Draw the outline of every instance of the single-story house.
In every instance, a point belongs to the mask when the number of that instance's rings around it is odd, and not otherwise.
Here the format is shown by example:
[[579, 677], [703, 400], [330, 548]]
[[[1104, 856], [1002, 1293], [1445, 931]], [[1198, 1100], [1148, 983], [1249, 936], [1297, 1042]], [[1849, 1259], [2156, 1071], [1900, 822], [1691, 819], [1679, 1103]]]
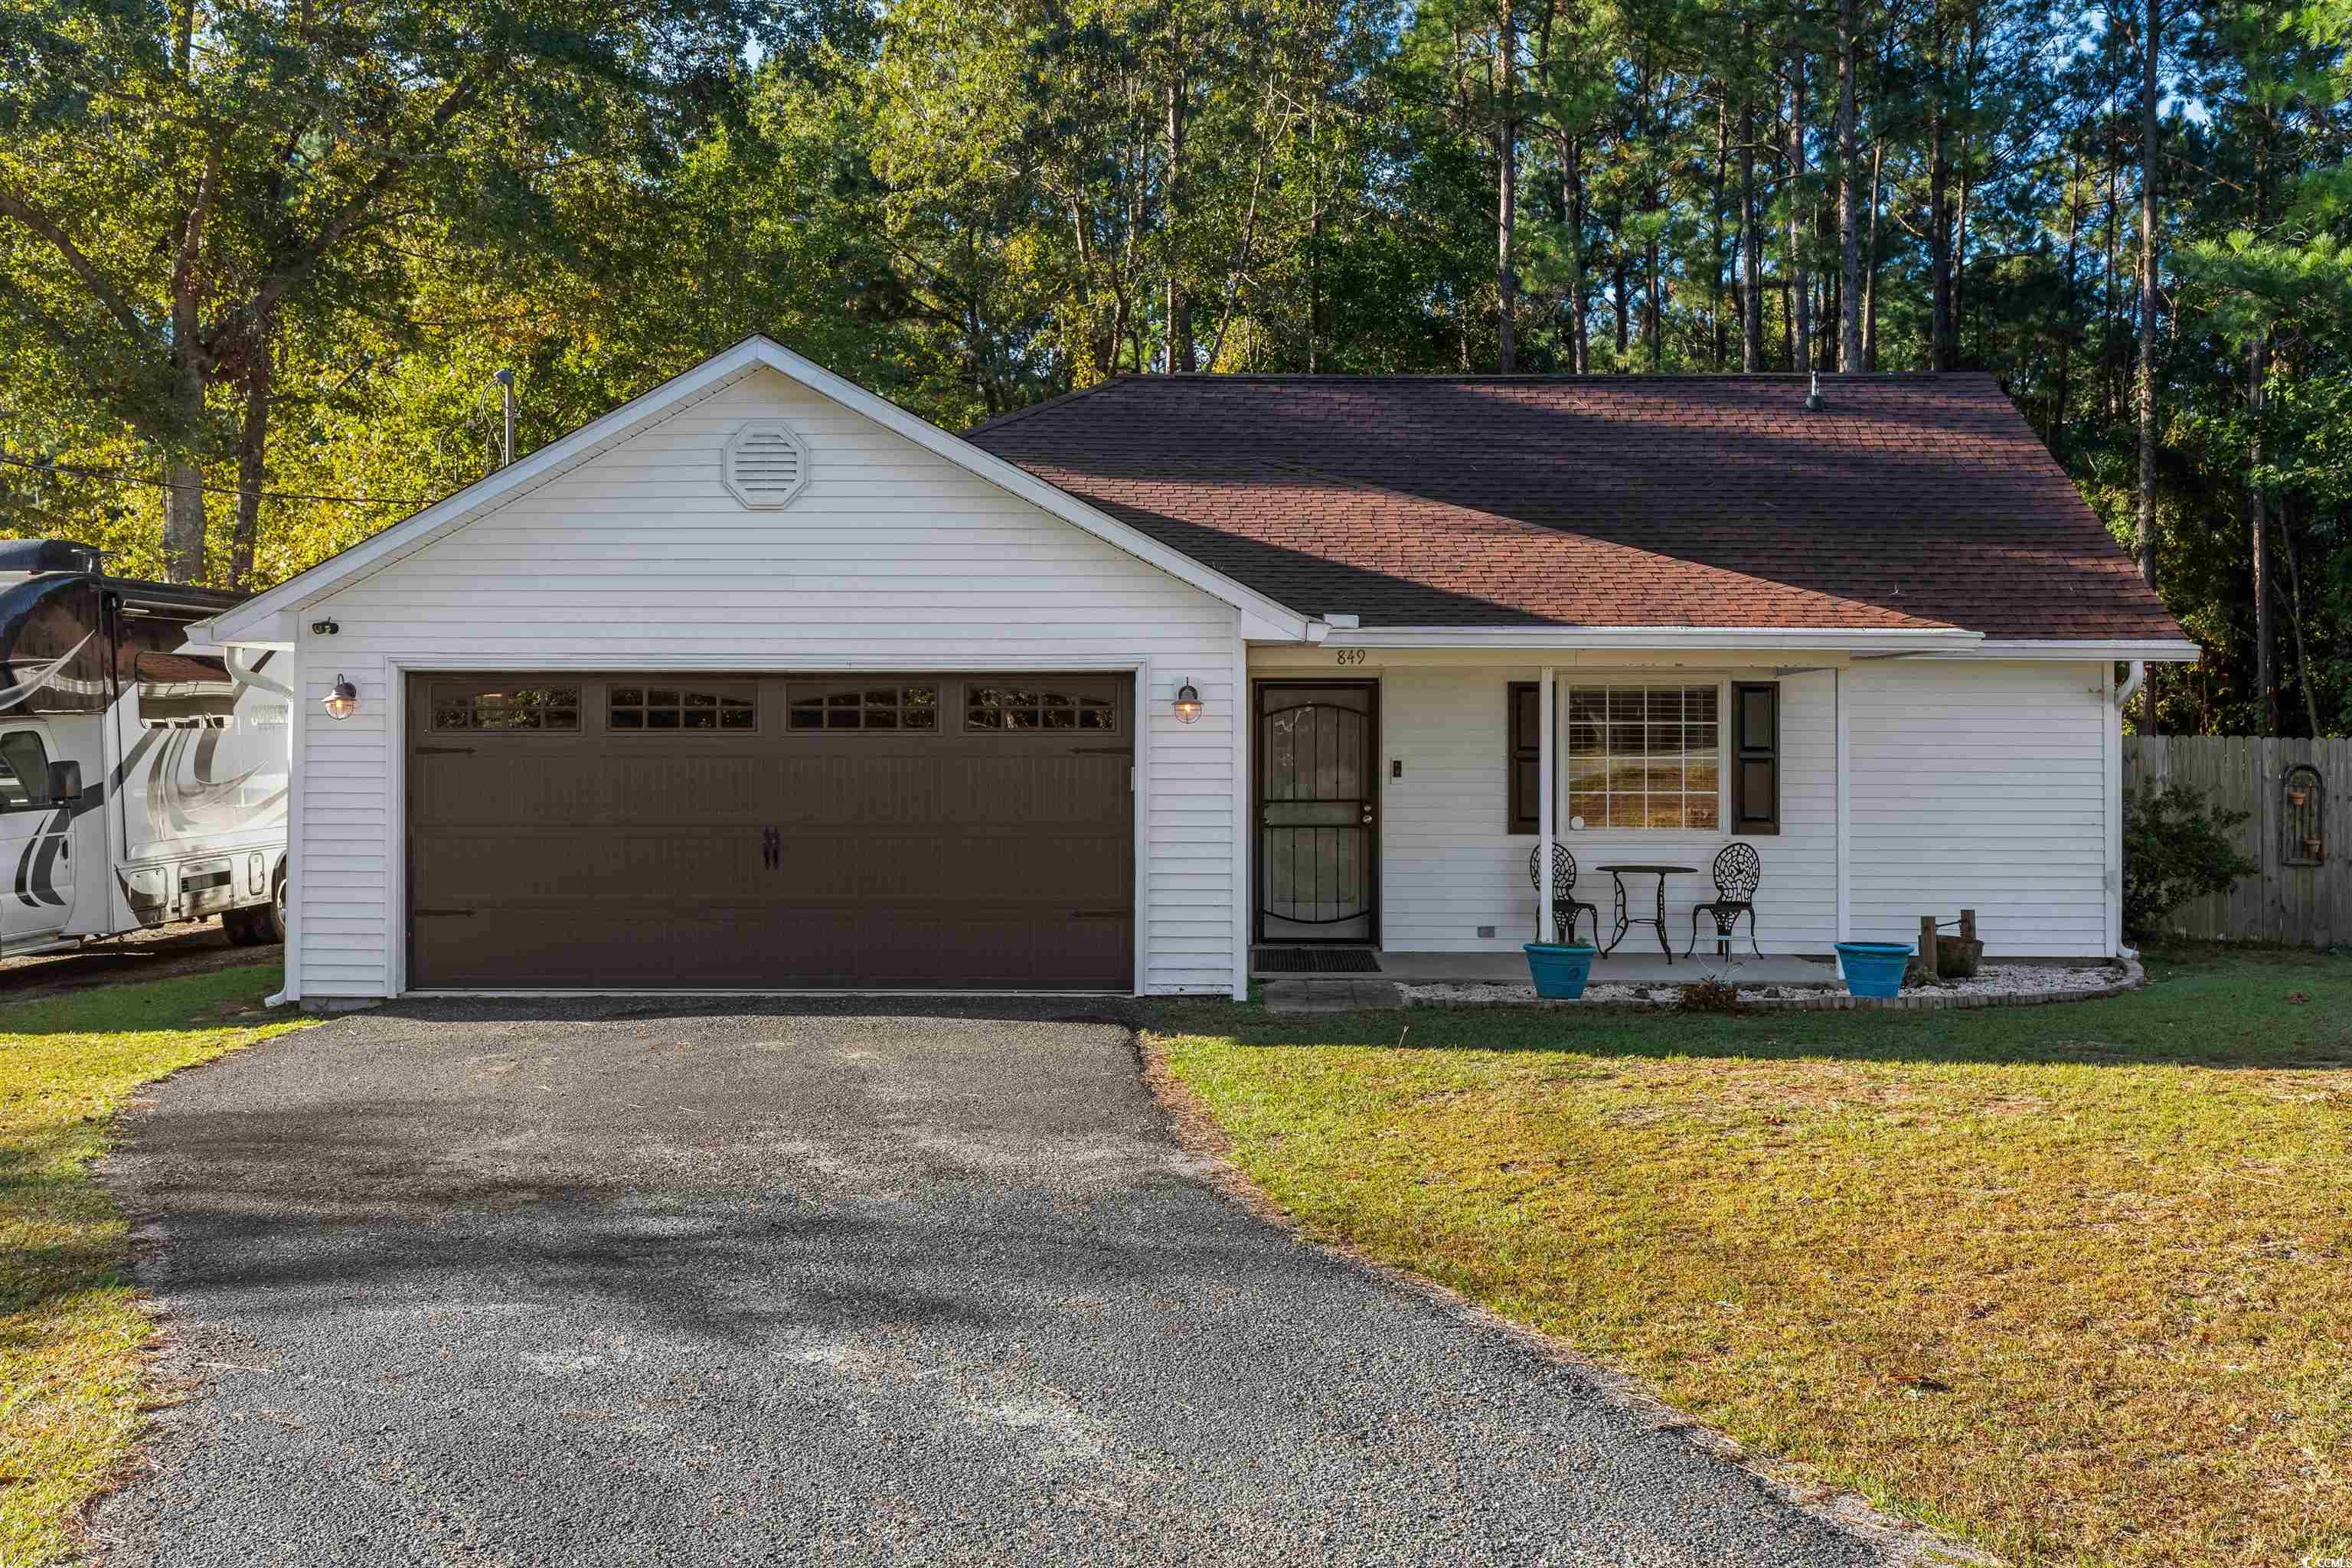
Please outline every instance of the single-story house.
[[[1824, 953], [1837, 939], [1910, 939], [1921, 915], [1973, 908], [1994, 955], [2110, 955], [2119, 933], [2119, 704], [2144, 664], [2197, 653], [1990, 377], [1964, 374], [1801, 377], [1143, 376], [1117, 380], [952, 435], [757, 337], [215, 619], [212, 640], [287, 652], [296, 667], [288, 994], [299, 999], [540, 989], [1016, 989], [1244, 994], [1255, 944], [1339, 943], [1402, 953], [1509, 952], [1536, 933], [1547, 843], [1578, 858], [1577, 898], [1613, 910], [1599, 863], [1708, 865], [1727, 844], [1759, 851], [1754, 938], [1767, 953]], [[1667, 889], [1674, 933], [1709, 884], [1693, 873]]]

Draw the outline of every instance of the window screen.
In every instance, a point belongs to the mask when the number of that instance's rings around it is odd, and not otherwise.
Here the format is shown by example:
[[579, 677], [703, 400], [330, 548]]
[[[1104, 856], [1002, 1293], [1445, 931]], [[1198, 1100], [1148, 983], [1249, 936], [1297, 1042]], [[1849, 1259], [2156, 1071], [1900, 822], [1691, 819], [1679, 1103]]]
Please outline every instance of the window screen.
[[1717, 688], [1707, 686], [1570, 688], [1567, 694], [1566, 766], [1570, 815], [1583, 817], [1587, 826], [1717, 831], [1720, 823], [1720, 721]]

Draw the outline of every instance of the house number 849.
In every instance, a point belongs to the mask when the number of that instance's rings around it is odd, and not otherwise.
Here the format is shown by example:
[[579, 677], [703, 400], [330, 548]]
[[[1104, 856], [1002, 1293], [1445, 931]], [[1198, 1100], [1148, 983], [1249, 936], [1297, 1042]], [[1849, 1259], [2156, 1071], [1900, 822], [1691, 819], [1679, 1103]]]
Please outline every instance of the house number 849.
[[1367, 656], [1365, 648], [1342, 648], [1336, 650], [1336, 661], [1340, 666], [1353, 666], [1364, 663]]

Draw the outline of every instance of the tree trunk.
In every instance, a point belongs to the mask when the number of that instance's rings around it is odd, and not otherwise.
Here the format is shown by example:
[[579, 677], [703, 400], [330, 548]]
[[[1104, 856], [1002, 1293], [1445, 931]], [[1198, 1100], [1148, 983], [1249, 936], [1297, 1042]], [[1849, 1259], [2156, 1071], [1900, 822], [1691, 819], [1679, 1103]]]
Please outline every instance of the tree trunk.
[[[2138, 342], [2138, 462], [2136, 542], [2140, 575], [2152, 593], [2158, 586], [2158, 549], [2156, 531], [2155, 486], [2157, 463], [2156, 354], [2158, 301], [2157, 242], [2159, 165], [2158, 71], [2160, 37], [2160, 0], [2146, 0], [2141, 114], [2141, 240]], [[2150, 693], [2141, 728], [2143, 733], [2155, 733], [2155, 701]]]
[[1805, 124], [1806, 56], [1801, 45], [1790, 50], [1791, 107], [1789, 132], [1789, 162], [1791, 179], [1786, 237], [1791, 285], [1792, 368], [1801, 372], [1811, 367], [1811, 275], [1804, 259], [1803, 235], [1803, 178], [1806, 173]]
[[[1752, 86], [1743, 88], [1740, 135], [1741, 149], [1739, 202], [1742, 359], [1741, 370], [1749, 374], [1763, 369], [1762, 310], [1759, 237], [1756, 230], [1757, 211], [1755, 175], [1757, 123]], [[1743, 30], [1743, 37], [1752, 38], [1752, 21]], [[1743, 59], [1752, 51], [1743, 50]]]
[[1861, 268], [1857, 180], [1855, 0], [1839, 0], [1838, 19], [1839, 39], [1837, 129], [1839, 166], [1838, 222], [1841, 267], [1839, 283], [1841, 331], [1839, 370], [1857, 374], [1864, 366]]
[[2311, 674], [2311, 662], [2305, 634], [2304, 595], [2297, 556], [2293, 542], [2291, 523], [2283, 507], [2279, 523], [2279, 545], [2288, 575], [2288, 606], [2290, 627], [2296, 655], [2298, 685], [2305, 703], [2309, 734], [2315, 739], [2323, 734]]
[[[1950, 306], [1952, 362], [1948, 368], [1958, 370], [1962, 356], [1961, 331], [1965, 298], [1966, 267], [1972, 189], [1969, 138], [1965, 132], [1961, 138], [1955, 235], [1951, 248]], [[1972, 120], [1976, 31], [1976, 22], [1972, 16], [1963, 30], [1963, 112]]]
[[1884, 140], [1874, 142], [1868, 215], [1864, 244], [1863, 311], [1863, 356], [1860, 368], [1869, 373], [1878, 369], [1878, 296], [1875, 286], [1879, 274], [1879, 256], [1876, 238], [1883, 190]]
[[1728, 100], [1727, 95], [1717, 99], [1716, 156], [1710, 215], [1712, 228], [1710, 293], [1710, 342], [1713, 368], [1719, 372], [1724, 368], [1727, 348], [1727, 330], [1723, 309], [1730, 252], [1725, 242], [1725, 195], [1727, 179], [1729, 143]]
[[1654, 242], [1647, 249], [1647, 264], [1650, 280], [1648, 294], [1648, 319], [1647, 327], [1650, 371], [1655, 374], [1662, 370], [1663, 324], [1668, 303], [1668, 286], [1660, 265], [1659, 248]]
[[165, 578], [173, 583], [201, 583], [206, 569], [206, 514], [201, 471], [195, 464], [174, 460], [165, 466], [163, 549]]
[[2068, 180], [2066, 211], [2068, 234], [2064, 265], [2062, 276], [2061, 305], [2055, 328], [2054, 406], [2048, 440], [2053, 458], [2065, 462], [2067, 424], [2071, 407], [2072, 334], [2075, 321], [2074, 287], [2078, 258], [2081, 210], [2074, 181]]
[[266, 479], [267, 439], [273, 376], [273, 349], [266, 340], [256, 346], [244, 386], [245, 401], [238, 441], [238, 490], [229, 565], [230, 585], [239, 591], [252, 588], [262, 492]]
[[1629, 334], [1628, 268], [1622, 252], [1615, 260], [1612, 278], [1614, 308], [1615, 348], [1619, 363], [1617, 368], [1622, 372], [1630, 343]]
[[1323, 333], [1323, 301], [1319, 267], [1323, 217], [1323, 205], [1319, 184], [1311, 200], [1307, 237], [1308, 307], [1307, 370], [1310, 374], [1318, 373], [1318, 352]]
[[1181, 278], [1179, 232], [1183, 212], [1184, 98], [1181, 82], [1171, 79], [1165, 90], [1165, 216], [1163, 241], [1166, 349], [1163, 364], [1168, 374], [1191, 373], [1197, 369], [1189, 300]]
[[[1839, 321], [1842, 330], [1846, 314], [1843, 295], [1843, 271], [1842, 267], [1836, 271], [1827, 274], [1822, 284], [1824, 294], [1822, 318], [1824, 321]], [[1843, 332], [1834, 335], [1822, 333], [1821, 370], [1834, 373], [1846, 369]]]
[[1929, 132], [1929, 175], [1928, 229], [1931, 282], [1930, 370], [1943, 372], [1956, 369], [1952, 251], [1953, 237], [1950, 183], [1948, 107], [1947, 100], [1947, 37], [1939, 26], [1936, 38]]
[[1952, 358], [1949, 369], [1958, 370], [1962, 355], [1960, 328], [1965, 295], [1965, 274], [1971, 188], [1967, 169], [1960, 170], [1955, 216], [1955, 235], [1952, 254], [1952, 274], [1950, 281], [1951, 325], [1950, 351]]
[[[206, 499], [198, 464], [184, 458], [167, 463], [163, 550], [166, 579], [175, 583], [202, 583], [207, 569], [207, 529]], [[176, 369], [184, 441], [200, 440], [205, 388], [202, 372], [191, 363], [192, 350], [177, 350], [182, 362]]]
[[2255, 654], [2255, 697], [2263, 735], [2276, 734], [2278, 720], [2273, 661], [2272, 594], [2269, 574], [2269, 510], [2265, 495], [2251, 471], [2263, 461], [2264, 452], [2259, 425], [2266, 405], [2266, 385], [2270, 345], [2267, 332], [2256, 338], [2249, 351], [2248, 408], [2258, 426], [2250, 449], [2250, 469], [2245, 489], [2251, 539]]
[[1517, 32], [1512, 0], [1501, 0], [1495, 64], [1495, 80], [1499, 113], [1496, 132], [1498, 170], [1496, 215], [1498, 303], [1498, 369], [1507, 375], [1516, 371], [1515, 320], [1517, 287], [1514, 250], [1515, 218], [1517, 201], [1518, 126], [1516, 120]]
[[1589, 374], [1589, 319], [1584, 247], [1585, 194], [1581, 173], [1581, 140], [1563, 134], [1562, 153], [1570, 257], [1570, 297], [1573, 341], [1573, 370], [1578, 374]]

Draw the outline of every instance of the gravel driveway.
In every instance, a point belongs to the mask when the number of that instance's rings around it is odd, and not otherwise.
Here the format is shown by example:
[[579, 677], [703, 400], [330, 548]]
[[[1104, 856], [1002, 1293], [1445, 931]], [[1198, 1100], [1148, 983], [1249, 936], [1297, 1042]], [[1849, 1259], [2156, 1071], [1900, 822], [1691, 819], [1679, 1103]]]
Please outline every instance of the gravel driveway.
[[107, 1563], [1875, 1563], [1874, 1551], [1723, 1463], [1608, 1405], [1584, 1378], [1419, 1295], [1306, 1247], [1217, 1194], [1168, 1137], [1122, 1026], [995, 1006], [880, 1016], [818, 1005], [708, 1008], [587, 1001], [416, 1005], [345, 1018], [184, 1075], [161, 1089], [108, 1177], [160, 1242], [145, 1270], [175, 1315], [168, 1372], [194, 1381], [151, 1447], [154, 1470], [103, 1507], [95, 1530]]

